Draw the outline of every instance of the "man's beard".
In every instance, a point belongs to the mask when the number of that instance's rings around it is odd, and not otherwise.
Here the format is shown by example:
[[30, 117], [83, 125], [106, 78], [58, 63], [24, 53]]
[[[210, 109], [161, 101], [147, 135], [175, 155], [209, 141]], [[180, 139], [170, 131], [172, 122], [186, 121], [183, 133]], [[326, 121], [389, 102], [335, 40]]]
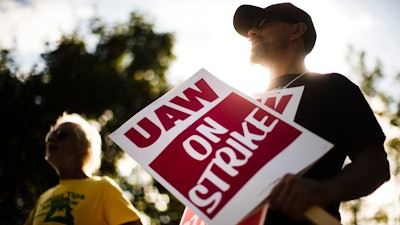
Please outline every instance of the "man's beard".
[[250, 57], [250, 62], [254, 64], [260, 64], [260, 65], [264, 62], [267, 57], [268, 54], [266, 50], [267, 48], [268, 47], [264, 45], [266, 44], [261, 43], [260, 44], [252, 48], [251, 54]]

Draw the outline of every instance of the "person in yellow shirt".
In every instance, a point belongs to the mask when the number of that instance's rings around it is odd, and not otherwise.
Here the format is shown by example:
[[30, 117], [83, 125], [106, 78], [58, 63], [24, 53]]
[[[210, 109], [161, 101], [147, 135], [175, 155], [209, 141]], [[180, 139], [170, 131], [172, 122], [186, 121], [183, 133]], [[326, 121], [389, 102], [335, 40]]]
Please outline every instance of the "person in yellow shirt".
[[142, 225], [138, 212], [132, 204], [124, 195], [121, 188], [110, 178], [106, 176], [94, 176], [101, 164], [101, 138], [97, 129], [81, 116], [75, 113], [72, 114], [64, 113], [57, 120], [50, 130], [46, 137], [46, 151], [45, 158], [58, 174], [60, 181], [58, 185], [49, 189], [42, 194], [37, 201], [33, 209], [25, 222], [25, 225], [58, 225], [62, 224], [71, 225], [86, 225], [90, 224], [103, 225]]

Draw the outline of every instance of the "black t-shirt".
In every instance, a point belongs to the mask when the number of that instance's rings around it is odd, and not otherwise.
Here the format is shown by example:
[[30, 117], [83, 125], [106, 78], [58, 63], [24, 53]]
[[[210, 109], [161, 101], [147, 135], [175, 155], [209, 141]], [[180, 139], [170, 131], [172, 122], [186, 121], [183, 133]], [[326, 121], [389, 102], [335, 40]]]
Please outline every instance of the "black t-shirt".
[[[374, 140], [383, 146], [385, 136], [371, 109], [359, 88], [347, 78], [339, 74], [323, 74], [307, 73], [293, 82], [288, 88], [298, 86], [304, 86], [304, 90], [295, 118], [295, 122], [328, 141], [334, 144], [334, 147], [324, 156], [313, 165], [303, 176], [319, 180], [328, 179], [341, 171], [346, 155], [352, 159], [354, 146], [361, 144], [366, 140]], [[270, 225], [277, 224], [281, 225], [300, 224], [289, 220], [278, 211], [269, 210], [267, 215], [266, 224]], [[300, 74], [289, 74], [272, 79], [268, 90], [283, 87], [289, 83]], [[339, 208], [339, 203], [329, 206], [326, 210], [334, 216], [340, 219]]]

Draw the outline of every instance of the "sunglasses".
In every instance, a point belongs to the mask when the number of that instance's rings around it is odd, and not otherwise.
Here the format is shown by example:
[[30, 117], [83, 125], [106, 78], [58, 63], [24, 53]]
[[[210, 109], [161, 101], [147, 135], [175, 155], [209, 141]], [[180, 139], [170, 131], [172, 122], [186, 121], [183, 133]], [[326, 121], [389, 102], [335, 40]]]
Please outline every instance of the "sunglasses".
[[63, 140], [67, 138], [71, 135], [71, 133], [68, 129], [62, 128], [58, 128], [58, 129], [51, 131], [48, 132], [45, 138], [45, 142], [48, 142], [50, 137], [55, 137], [60, 140]]
[[290, 18], [289, 17], [277, 15], [270, 14], [268, 15], [264, 15], [257, 19], [254, 25], [257, 29], [261, 29], [264, 24], [269, 21], [274, 20], [279, 20], [284, 21], [290, 23], [297, 23]]

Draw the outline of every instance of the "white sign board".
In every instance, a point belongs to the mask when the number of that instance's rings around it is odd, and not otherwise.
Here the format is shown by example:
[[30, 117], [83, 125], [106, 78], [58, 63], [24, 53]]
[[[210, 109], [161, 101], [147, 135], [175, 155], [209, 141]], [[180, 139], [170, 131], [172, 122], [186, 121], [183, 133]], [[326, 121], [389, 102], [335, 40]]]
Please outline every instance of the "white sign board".
[[264, 200], [271, 190], [275, 181], [287, 173], [297, 173], [324, 155], [333, 145], [268, 107], [236, 90], [202, 69], [182, 84], [161, 97], [131, 118], [110, 135], [110, 138], [139, 163], [159, 182], [187, 206], [208, 225], [235, 224], [239, 222]]

